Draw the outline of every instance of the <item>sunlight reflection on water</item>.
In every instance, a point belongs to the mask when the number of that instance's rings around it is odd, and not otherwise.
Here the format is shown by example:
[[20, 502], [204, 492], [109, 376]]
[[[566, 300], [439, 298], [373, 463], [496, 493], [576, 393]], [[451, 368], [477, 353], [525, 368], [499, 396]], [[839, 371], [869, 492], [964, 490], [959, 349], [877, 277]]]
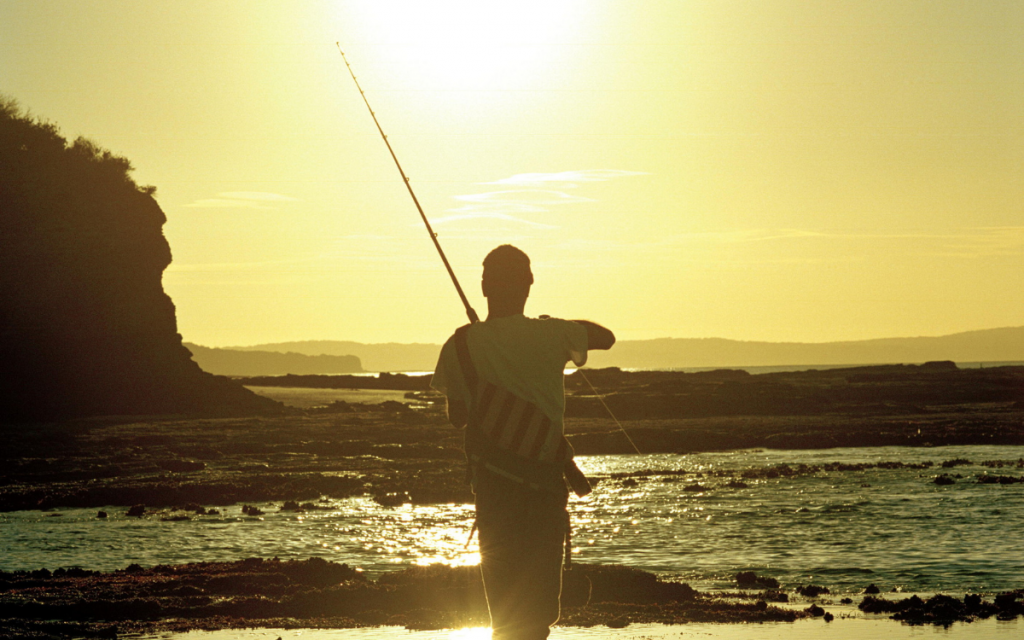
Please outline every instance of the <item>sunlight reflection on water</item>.
[[[678, 455], [579, 457], [580, 466], [589, 474], [603, 478], [589, 497], [572, 500], [574, 558], [581, 562], [625, 564], [689, 582], [699, 588], [732, 588], [736, 571], [752, 570], [790, 584], [825, 584], [836, 593], [857, 593], [870, 583], [906, 591], [990, 592], [1018, 588], [1024, 569], [1024, 540], [1015, 533], [1024, 530], [1024, 485], [981, 485], [974, 477], [985, 472], [1020, 475], [1021, 470], [989, 469], [976, 464], [984, 460], [1013, 460], [1024, 456], [1024, 447], [976, 447], [839, 449], [815, 451], [751, 451]], [[238, 506], [222, 508], [220, 515], [167, 523], [157, 514], [138, 519], [125, 516], [123, 508], [108, 508], [109, 519], [97, 520], [95, 510], [70, 509], [0, 513], [0, 570], [70, 567], [110, 570], [127, 566], [243, 559], [247, 557], [302, 559], [314, 556], [360, 568], [372, 577], [404, 566], [433, 564], [467, 565], [479, 563], [477, 540], [466, 546], [474, 516], [472, 505], [460, 504], [384, 507], [367, 497], [321, 502], [325, 509], [299, 514], [262, 503], [263, 517], [246, 517]], [[730, 486], [744, 471], [778, 465], [928, 460], [935, 466], [925, 469], [872, 469], [820, 472], [768, 478], [756, 475]], [[945, 470], [963, 475], [953, 486], [936, 486], [931, 480]], [[634, 478], [608, 478], [610, 474], [646, 470], [661, 472]], [[976, 463], [941, 470], [941, 461], [968, 458]]]

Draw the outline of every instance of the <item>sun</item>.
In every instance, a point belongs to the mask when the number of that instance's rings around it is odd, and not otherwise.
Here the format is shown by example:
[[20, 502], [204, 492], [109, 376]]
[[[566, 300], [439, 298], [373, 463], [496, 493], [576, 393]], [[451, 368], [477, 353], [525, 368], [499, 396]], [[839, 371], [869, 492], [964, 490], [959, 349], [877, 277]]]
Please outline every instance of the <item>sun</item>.
[[340, 43], [374, 59], [374, 63], [394, 65], [389, 76], [403, 85], [421, 88], [457, 90], [497, 90], [531, 85], [551, 67], [572, 35], [577, 23], [572, 17], [584, 10], [583, 3], [528, 0], [507, 1], [455, 0], [428, 2], [413, 0], [377, 0], [338, 5], [339, 22], [354, 41]]

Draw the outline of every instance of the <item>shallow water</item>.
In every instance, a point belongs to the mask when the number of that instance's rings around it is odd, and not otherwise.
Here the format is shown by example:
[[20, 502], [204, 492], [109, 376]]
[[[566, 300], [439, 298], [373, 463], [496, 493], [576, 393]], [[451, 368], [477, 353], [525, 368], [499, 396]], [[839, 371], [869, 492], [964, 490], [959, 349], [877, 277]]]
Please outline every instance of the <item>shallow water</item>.
[[[698, 588], [731, 589], [735, 572], [748, 570], [777, 578], [785, 586], [810, 583], [830, 587], [834, 595], [858, 593], [869, 583], [906, 592], [991, 593], [1020, 587], [1024, 568], [1024, 485], [977, 484], [979, 473], [1022, 476], [1022, 468], [987, 469], [977, 464], [985, 460], [1016, 460], [1024, 456], [1024, 447], [968, 446], [927, 448], [890, 447], [796, 451], [771, 450], [675, 455], [580, 457], [580, 465], [588, 474], [601, 475], [642, 470], [687, 471], [692, 475], [663, 475], [602, 481], [588, 498], [571, 500], [574, 525], [574, 559], [583, 562], [620, 563], [688, 581]], [[300, 558], [315, 556], [360, 567], [371, 576], [413, 564], [476, 564], [476, 542], [464, 547], [473, 521], [472, 505], [381, 507], [366, 497], [323, 502], [325, 509], [298, 515], [265, 503], [263, 517], [244, 516], [239, 506], [222, 509], [222, 514], [175, 522], [161, 520], [159, 515], [129, 519], [122, 508], [109, 508], [110, 518], [97, 520], [95, 510], [62, 509], [49, 512], [27, 511], [0, 514], [0, 570], [70, 567], [111, 570], [135, 563], [143, 565], [265, 557]], [[874, 462], [935, 463], [930, 469], [871, 469], [745, 480], [747, 488], [730, 488], [724, 485], [747, 470], [779, 465]], [[952, 486], [936, 486], [931, 479], [942, 472], [964, 475]], [[941, 470], [940, 462], [965, 457], [975, 464]], [[704, 491], [682, 490], [699, 482]]]

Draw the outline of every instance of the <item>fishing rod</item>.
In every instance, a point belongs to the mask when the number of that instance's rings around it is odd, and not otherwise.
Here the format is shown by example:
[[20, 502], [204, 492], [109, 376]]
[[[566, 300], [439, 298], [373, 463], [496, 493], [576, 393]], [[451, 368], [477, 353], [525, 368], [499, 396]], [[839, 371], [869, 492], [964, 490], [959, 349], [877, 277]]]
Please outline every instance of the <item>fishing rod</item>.
[[436, 232], [434, 232], [415, 194], [410, 181], [403, 169], [367, 98], [358, 81], [356, 76], [343, 51], [340, 47], [340, 42], [335, 43], [360, 94], [378, 130], [388, 149], [426, 228], [428, 233], [442, 260], [464, 306], [471, 324], [479, 322], [479, 317], [468, 300], [440, 244]]
[[[437, 250], [464, 306], [470, 322], [474, 324], [479, 322], [479, 317], [469, 302], [438, 240], [437, 234], [432, 228], [414, 192], [409, 179], [402, 168], [399, 161], [370, 104], [348, 60], [340, 46], [340, 42], [336, 42], [336, 46], [380, 134], [388, 149], [414, 203], [433, 243]], [[637, 454], [642, 454], [633, 440], [586, 376], [581, 369], [577, 369], [581, 375], [608, 413], [625, 436]]]

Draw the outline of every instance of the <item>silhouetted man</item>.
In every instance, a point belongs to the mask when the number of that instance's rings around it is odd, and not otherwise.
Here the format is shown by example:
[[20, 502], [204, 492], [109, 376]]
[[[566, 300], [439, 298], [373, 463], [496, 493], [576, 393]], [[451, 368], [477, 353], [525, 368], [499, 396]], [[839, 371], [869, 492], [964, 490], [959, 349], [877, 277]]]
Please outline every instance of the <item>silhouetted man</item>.
[[616, 341], [612, 332], [592, 322], [526, 317], [523, 313], [533, 280], [528, 255], [510, 245], [502, 245], [486, 255], [481, 288], [489, 306], [487, 320], [462, 327], [444, 344], [431, 385], [447, 396], [449, 421], [458, 428], [466, 427], [466, 451], [474, 493], [481, 554], [481, 569], [490, 613], [494, 640], [528, 640], [547, 638], [550, 626], [558, 620], [563, 551], [568, 525], [566, 479], [580, 495], [590, 490], [572, 459], [572, 450], [563, 434], [564, 393], [563, 372], [567, 361], [585, 365], [588, 349], [609, 349]]

